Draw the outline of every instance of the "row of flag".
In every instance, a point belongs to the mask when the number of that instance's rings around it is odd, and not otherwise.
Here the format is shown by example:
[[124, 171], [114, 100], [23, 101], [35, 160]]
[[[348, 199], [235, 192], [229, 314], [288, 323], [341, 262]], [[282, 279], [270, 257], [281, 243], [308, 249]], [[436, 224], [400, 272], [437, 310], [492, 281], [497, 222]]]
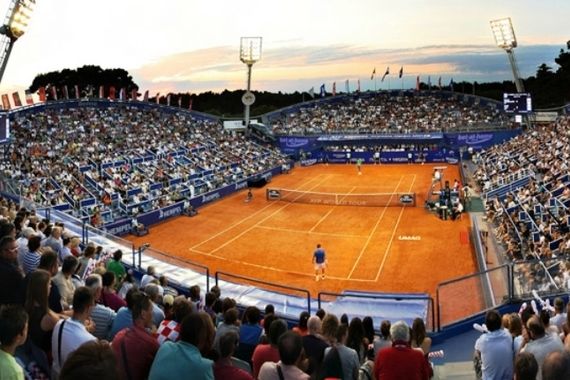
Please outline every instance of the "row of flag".
[[[320, 86], [319, 93], [320, 97], [325, 97], [326, 95], [326, 86], [327, 85], [323, 84]], [[348, 78], [345, 82], [345, 91], [346, 93], [350, 93], [350, 84]], [[332, 89], [332, 96], [336, 96], [337, 92], [336, 87], [336, 82], [333, 82]], [[315, 98], [315, 91], [314, 87], [310, 87], [312, 88], [308, 90], [309, 95], [313, 98]], [[357, 86], [355, 90], [356, 93], [360, 92], [360, 81], [358, 78], [357, 82]]]
[[[67, 86], [63, 86], [58, 93], [57, 87], [48, 85], [40, 87], [37, 92], [40, 103], [46, 102], [48, 93], [50, 94], [51, 100], [56, 100], [63, 99], [67, 100], [72, 99], [81, 99], [81, 94], [78, 84], [73, 87], [73, 96], [71, 96]], [[139, 95], [137, 90], [133, 89], [128, 95], [125, 88], [120, 88], [117, 95], [117, 89], [113, 86], [108, 87], [108, 96], [105, 98], [105, 86], [99, 86], [98, 98], [105, 99], [127, 101], [127, 100], [134, 101], [138, 100]], [[12, 92], [13, 108], [11, 103], [9, 94], [4, 94], [1, 96], [2, 108], [6, 110], [23, 106], [19, 92]], [[31, 91], [25, 90], [25, 99], [26, 105], [34, 105], [34, 100], [33, 95]], [[172, 106], [172, 94], [166, 94], [166, 102], [168, 106]], [[149, 102], [149, 90], [146, 90], [143, 96], [143, 102]], [[86, 96], [93, 97], [93, 89], [91, 88], [87, 91]], [[182, 96], [178, 95], [178, 107], [182, 107]], [[155, 103], [159, 105], [160, 95], [158, 92], [155, 97]], [[193, 99], [189, 98], [189, 110], [192, 110]]]

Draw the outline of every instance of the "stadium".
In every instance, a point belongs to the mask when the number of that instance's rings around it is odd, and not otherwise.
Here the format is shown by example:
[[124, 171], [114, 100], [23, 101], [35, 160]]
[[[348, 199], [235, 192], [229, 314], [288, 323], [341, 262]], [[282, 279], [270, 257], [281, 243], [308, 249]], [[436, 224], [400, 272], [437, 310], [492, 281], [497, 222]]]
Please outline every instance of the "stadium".
[[[252, 67], [261, 59], [261, 37], [241, 38], [240, 59], [247, 67], [247, 89], [242, 92], [244, 118], [224, 117], [200, 107], [199, 96], [177, 93], [151, 98], [148, 91], [119, 83], [52, 83], [41, 74], [21, 101], [19, 92], [2, 95], [0, 139], [3, 152], [0, 183], [2, 234], [0, 323], [27, 317], [34, 326], [12, 351], [29, 378], [80, 376], [80, 355], [97, 356], [89, 350], [106, 350], [115, 378], [160, 378], [167, 373], [162, 361], [175, 363], [172, 374], [195, 368], [168, 350], [186, 343], [200, 358], [204, 378], [268, 378], [282, 367], [259, 363], [259, 351], [272, 347], [276, 364], [309, 378], [347, 378], [361, 378], [370, 371], [390, 378], [405, 366], [388, 365], [377, 346], [384, 340], [397, 347], [398, 327], [406, 326], [410, 362], [422, 352], [416, 378], [469, 379], [481, 375], [472, 361], [474, 351], [484, 378], [494, 378], [491, 371], [516, 372], [519, 361], [532, 359], [546, 379], [548, 360], [532, 348], [549, 338], [561, 354], [561, 371], [570, 371], [570, 324], [566, 316], [570, 273], [567, 255], [570, 248], [569, 105], [566, 92], [564, 105], [537, 110], [532, 101], [542, 102], [538, 84], [520, 77], [513, 51], [517, 44], [510, 19], [491, 21], [497, 44], [507, 52], [514, 77], [501, 91], [501, 100], [467, 91], [452, 82], [447, 86], [416, 80], [414, 88], [376, 89], [376, 67], [372, 73], [373, 89], [350, 88], [348, 79], [344, 91], [308, 90], [300, 100], [257, 114], [251, 106], [264, 94], [251, 88]], [[284, 342], [290, 329], [302, 336], [313, 335], [307, 323], [319, 324], [314, 333], [324, 345], [349, 350], [357, 362], [352, 365], [341, 357], [331, 360], [342, 365], [336, 376], [324, 348], [314, 357], [305, 345], [306, 366], [287, 362]], [[23, 34], [13, 23], [18, 13], [35, 1], [13, 0], [2, 33], [6, 37], [0, 80], [13, 45]], [[490, 358], [485, 338], [501, 335], [509, 340], [510, 366]], [[98, 343], [73, 344], [61, 339], [67, 319], [81, 322], [82, 334], [68, 338]], [[35, 289], [40, 282], [57, 287], [58, 299], [41, 313], [37, 310], [54, 292]], [[566, 83], [569, 53], [561, 50], [558, 59], [560, 83]], [[127, 356], [153, 349], [151, 361], [129, 364]], [[104, 324], [94, 310], [108, 310], [113, 317]], [[121, 329], [114, 326], [124, 314], [129, 322]], [[386, 322], [393, 327], [386, 336], [381, 328]], [[394, 77], [405, 75], [403, 65]]]

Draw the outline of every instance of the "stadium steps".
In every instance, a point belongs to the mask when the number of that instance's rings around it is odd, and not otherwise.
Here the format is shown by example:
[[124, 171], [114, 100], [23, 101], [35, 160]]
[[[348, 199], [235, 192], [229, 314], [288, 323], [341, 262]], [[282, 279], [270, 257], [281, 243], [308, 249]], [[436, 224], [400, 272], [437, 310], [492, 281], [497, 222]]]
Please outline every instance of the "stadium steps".
[[434, 380], [471, 380], [475, 378], [475, 374], [473, 369], [473, 365], [472, 361], [466, 361], [464, 362], [455, 362], [447, 363], [443, 365], [436, 365], [434, 368]]

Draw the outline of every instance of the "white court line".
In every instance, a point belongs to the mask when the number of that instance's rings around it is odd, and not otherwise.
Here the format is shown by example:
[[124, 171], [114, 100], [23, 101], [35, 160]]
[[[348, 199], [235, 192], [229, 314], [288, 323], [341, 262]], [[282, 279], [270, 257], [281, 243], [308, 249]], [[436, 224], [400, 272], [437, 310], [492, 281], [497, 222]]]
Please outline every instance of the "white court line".
[[[316, 227], [321, 223], [333, 212], [336, 207], [338, 207], [338, 204], [335, 204], [309, 231], [309, 232], [313, 232]], [[356, 188], [354, 185], [349, 192], [345, 194], [345, 195], [342, 199], [346, 198], [346, 196], [354, 191]]]
[[[291, 270], [287, 270], [279, 268], [251, 263], [238, 260], [222, 256], [220, 256], [193, 249], [190, 249], [191, 252], [198, 254], [223, 260], [225, 261], [238, 263], [241, 265], [245, 265], [265, 270], [269, 270], [286, 274], [290, 274], [299, 276], [304, 277], [314, 278], [314, 274], [312, 271], [306, 272], [300, 272]], [[327, 275], [325, 279], [330, 279], [340, 281], [344, 281], [348, 280], [356, 282], [361, 282], [366, 283], [373, 282], [373, 280], [357, 279], [350, 279], [346, 278]]]
[[[378, 270], [377, 274], [375, 278], [375, 282], [378, 281], [379, 276], [382, 271], [386, 261], [389, 255], [391, 246], [396, 232], [402, 216], [403, 212], [406, 207], [402, 206], [400, 212], [399, 216], [392, 232], [392, 234], [388, 244], [386, 248], [382, 262]], [[416, 175], [414, 173], [414, 177], [409, 189], [408, 192], [411, 192], [414, 183], [416, 179]]]
[[[282, 210], [288, 207], [292, 204], [292, 202], [286, 204], [259, 221], [257, 223], [235, 236], [213, 250], [211, 252], [215, 252], [223, 248], [252, 230], [260, 225], [265, 221], [269, 219], [275, 215]], [[321, 185], [322, 183], [318, 183], [306, 191], [309, 191]], [[326, 174], [325, 177], [321, 182], [322, 182], [328, 179], [328, 177]], [[302, 194], [300, 194], [296, 199], [302, 196]]]
[[[273, 206], [277, 203], [270, 203], [266, 206], [265, 206], [259, 210], [248, 216], [231, 225], [223, 230], [211, 236], [207, 239], [200, 242], [189, 248], [194, 249], [209, 241], [214, 239], [248, 220], [256, 216], [268, 208]], [[321, 175], [313, 178], [307, 181], [306, 183], [309, 183], [318, 179]], [[304, 184], [298, 187], [306, 185]]]
[[256, 228], [285, 232], [289, 232], [303, 234], [319, 235], [328, 236], [347, 238], [364, 238], [368, 235], [358, 235], [342, 234], [323, 232], [318, 232], [302, 230], [297, 230], [285, 228], [265, 226], [261, 225]]
[[[351, 271], [349, 272], [348, 279], [351, 279], [352, 275], [356, 268], [359, 262], [362, 257], [364, 252], [368, 246], [380, 223], [382, 221], [388, 206], [385, 206], [380, 216], [377, 220], [371, 232], [370, 232], [366, 241], [352, 267]], [[395, 188], [392, 192], [392, 195], [389, 200], [390, 201], [396, 192], [402, 181], [404, 175], [401, 175], [398, 183]]]

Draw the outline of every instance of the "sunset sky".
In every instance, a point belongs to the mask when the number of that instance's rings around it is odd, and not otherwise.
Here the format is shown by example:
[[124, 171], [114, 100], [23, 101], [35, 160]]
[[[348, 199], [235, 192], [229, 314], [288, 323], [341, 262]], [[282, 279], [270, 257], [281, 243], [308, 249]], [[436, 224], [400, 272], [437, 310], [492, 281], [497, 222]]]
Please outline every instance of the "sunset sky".
[[[398, 88], [403, 85], [397, 77], [400, 66], [404, 67], [404, 88], [412, 87], [418, 74], [425, 83], [429, 75], [433, 84], [441, 76], [445, 85], [451, 80], [486, 81], [512, 78], [506, 54], [495, 45], [488, 21], [511, 16], [519, 44], [516, 53], [521, 73], [525, 77], [533, 74], [542, 62], [555, 68], [554, 59], [569, 39], [570, 2], [566, 0], [477, 0], [408, 0], [394, 1], [372, 0], [259, 0], [227, 1], [174, 0], [164, 1], [138, 0], [37, 0], [37, 5], [27, 33], [17, 41], [0, 86], [0, 93], [28, 88], [36, 74], [93, 64], [106, 68], [120, 67], [129, 71], [141, 89], [156, 92], [199, 92], [243, 89], [246, 84], [246, 66], [239, 61], [239, 45], [241, 36], [261, 36], [263, 40], [262, 59], [253, 66], [252, 89], [289, 92], [307, 90], [325, 83], [329, 92], [333, 82], [343, 91], [346, 78], [354, 89], [358, 79], [362, 89]], [[379, 80], [389, 65], [391, 73], [383, 83]], [[376, 66], [376, 83], [369, 77]], [[4, 12], [10, 1], [3, 0]]]

